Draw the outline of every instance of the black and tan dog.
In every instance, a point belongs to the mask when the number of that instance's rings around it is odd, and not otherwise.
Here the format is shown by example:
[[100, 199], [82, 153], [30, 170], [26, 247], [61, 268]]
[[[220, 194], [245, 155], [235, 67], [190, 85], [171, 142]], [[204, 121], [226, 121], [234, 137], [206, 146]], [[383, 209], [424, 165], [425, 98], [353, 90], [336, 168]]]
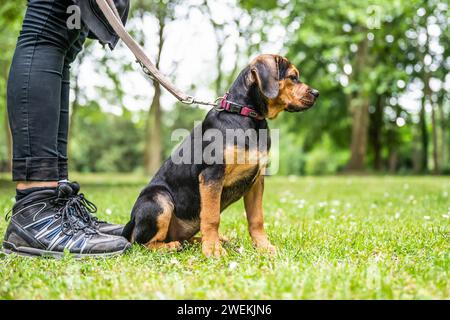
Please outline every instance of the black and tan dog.
[[[141, 193], [131, 213], [131, 220], [125, 227], [123, 235], [132, 242], [140, 243], [151, 249], [181, 249], [181, 242], [191, 240], [200, 230], [203, 253], [207, 256], [219, 256], [225, 253], [222, 247], [219, 232], [220, 214], [228, 206], [243, 197], [250, 235], [256, 247], [274, 253], [276, 249], [270, 242], [264, 229], [263, 210], [264, 169], [267, 164], [267, 150], [252, 149], [247, 142], [243, 147], [223, 140], [223, 161], [213, 163], [203, 160], [197, 164], [193, 161], [189, 163], [175, 164], [172, 158], [167, 160], [156, 174], [151, 182]], [[273, 55], [261, 55], [240, 73], [222, 104], [229, 112], [213, 109], [207, 115], [201, 126], [201, 133], [213, 128], [225, 137], [229, 129], [246, 131], [253, 128], [257, 133], [262, 129], [268, 129], [266, 119], [274, 119], [281, 111], [297, 112], [306, 110], [312, 107], [319, 93], [299, 80], [299, 71], [284, 57]], [[236, 162], [236, 154], [243, 151], [246, 159], [252, 157], [257, 161]], [[195, 145], [193, 132], [180, 146]], [[202, 142], [203, 148], [207, 147], [208, 142]]]

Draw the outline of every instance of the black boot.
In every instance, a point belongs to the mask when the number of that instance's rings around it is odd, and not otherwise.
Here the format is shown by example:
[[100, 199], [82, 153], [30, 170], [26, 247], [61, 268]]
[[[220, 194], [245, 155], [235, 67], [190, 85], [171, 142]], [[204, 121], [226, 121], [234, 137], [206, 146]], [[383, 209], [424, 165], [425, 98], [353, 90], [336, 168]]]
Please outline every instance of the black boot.
[[67, 185], [61, 185], [56, 190], [52, 189], [34, 192], [15, 204], [12, 210], [11, 220], [5, 235], [3, 245], [3, 252], [29, 256], [44, 256], [61, 257], [66, 249], [77, 257], [92, 256], [109, 256], [124, 253], [131, 245], [122, 237], [103, 234], [85, 222], [76, 211], [78, 200], [72, 196], [73, 190]]

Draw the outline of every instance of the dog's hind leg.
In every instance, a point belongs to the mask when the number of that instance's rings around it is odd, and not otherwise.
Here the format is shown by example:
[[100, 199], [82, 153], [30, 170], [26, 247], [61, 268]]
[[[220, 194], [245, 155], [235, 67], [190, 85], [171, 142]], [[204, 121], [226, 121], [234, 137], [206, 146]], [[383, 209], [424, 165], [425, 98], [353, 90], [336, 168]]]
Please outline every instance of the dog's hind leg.
[[150, 200], [143, 201], [143, 205], [137, 209], [134, 215], [135, 223], [135, 227], [130, 240], [142, 244], [149, 249], [156, 250], [163, 249], [171, 251], [181, 249], [181, 243], [177, 241], [166, 242], [168, 235], [169, 226], [173, 217], [174, 206], [169, 196], [163, 192], [154, 194]]

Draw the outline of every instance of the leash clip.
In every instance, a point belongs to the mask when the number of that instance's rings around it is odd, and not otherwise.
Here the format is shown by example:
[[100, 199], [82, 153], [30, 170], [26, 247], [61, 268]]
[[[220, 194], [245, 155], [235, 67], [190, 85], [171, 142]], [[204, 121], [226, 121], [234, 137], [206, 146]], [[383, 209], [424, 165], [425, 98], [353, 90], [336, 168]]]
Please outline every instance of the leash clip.
[[149, 69], [145, 66], [143, 62], [138, 59], [136, 61], [140, 66], [144, 74], [148, 76], [152, 81], [158, 81], [152, 74]]
[[181, 101], [184, 104], [189, 105], [193, 105], [195, 102], [195, 98], [192, 96], [188, 96], [187, 98]]

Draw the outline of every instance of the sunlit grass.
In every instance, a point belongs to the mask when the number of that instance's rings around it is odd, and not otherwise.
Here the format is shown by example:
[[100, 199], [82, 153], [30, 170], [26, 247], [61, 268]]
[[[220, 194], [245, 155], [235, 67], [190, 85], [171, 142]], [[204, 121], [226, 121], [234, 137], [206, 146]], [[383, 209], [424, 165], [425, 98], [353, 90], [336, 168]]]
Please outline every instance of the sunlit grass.
[[[30, 259], [11, 256], [0, 258], [0, 299], [91, 299], [96, 298], [117, 299], [121, 298], [154, 299], [186, 298], [235, 299], [409, 299], [449, 299], [450, 245], [450, 179], [435, 177], [357, 177], [286, 178], [267, 178], [265, 200], [266, 224], [271, 240], [280, 250], [275, 259], [260, 255], [253, 250], [247, 231], [243, 205], [239, 202], [222, 214], [221, 232], [232, 241], [227, 247], [228, 257], [217, 260], [207, 260], [202, 255], [199, 245], [189, 245], [181, 252], [171, 254], [147, 251], [137, 246], [123, 256], [104, 260], [100, 259], [78, 260], [67, 257], [60, 261], [45, 259]], [[123, 175], [119, 176], [99, 176], [85, 175], [76, 177], [80, 181], [87, 196], [101, 208], [100, 217], [119, 223], [125, 223], [137, 195], [148, 179], [144, 177]], [[0, 213], [6, 213], [12, 205], [13, 186], [3, 181], [0, 185]], [[4, 233], [7, 223], [1, 218], [0, 233]]]

